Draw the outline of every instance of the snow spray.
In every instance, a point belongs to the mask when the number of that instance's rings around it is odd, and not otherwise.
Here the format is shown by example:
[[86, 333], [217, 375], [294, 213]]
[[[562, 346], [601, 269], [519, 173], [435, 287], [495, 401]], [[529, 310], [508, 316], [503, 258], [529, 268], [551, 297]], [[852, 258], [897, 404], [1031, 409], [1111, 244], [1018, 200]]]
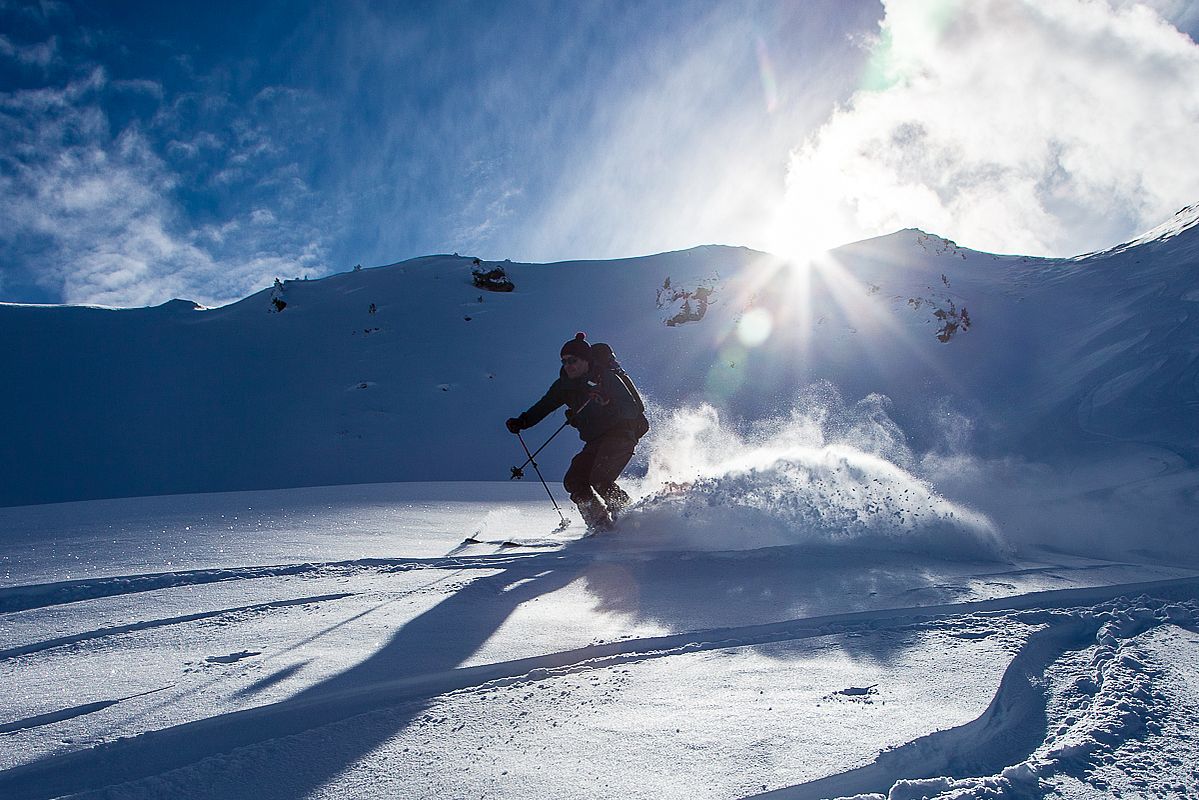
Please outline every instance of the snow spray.
[[620, 537], [694, 549], [728, 550], [790, 545], [840, 549], [902, 551], [952, 559], [1004, 558], [1009, 550], [989, 518], [947, 499], [911, 471], [916, 463], [902, 432], [887, 413], [888, 399], [874, 394], [848, 407], [828, 385], [813, 388], [786, 416], [753, 424], [743, 431], [723, 421], [715, 408], [705, 405], [661, 415], [643, 445], [648, 455], [647, 476], [636, 489], [639, 498], [622, 516]]

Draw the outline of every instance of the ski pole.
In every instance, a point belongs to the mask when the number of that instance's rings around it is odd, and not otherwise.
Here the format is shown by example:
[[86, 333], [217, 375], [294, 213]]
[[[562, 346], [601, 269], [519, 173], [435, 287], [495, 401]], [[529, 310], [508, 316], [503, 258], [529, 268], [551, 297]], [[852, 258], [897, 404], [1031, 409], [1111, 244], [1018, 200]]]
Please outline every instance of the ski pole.
[[[517, 467], [512, 467], [512, 479], [518, 479], [523, 477], [523, 468], [532, 463], [535, 456], [541, 452], [566, 426], [570, 424], [570, 419], [568, 419], [535, 451], [530, 454], [526, 445], [525, 450], [528, 455], [527, 461]], [[592, 398], [590, 398], [573, 414], [578, 414], [590, 404]], [[521, 438], [522, 445], [524, 445], [523, 438]]]
[[[559, 433], [570, 423], [567, 421], [554, 432], [536, 451], [530, 453], [526, 445], [525, 450], [528, 455], [527, 460], [518, 467], [512, 467], [512, 479], [516, 479], [523, 478], [523, 468], [528, 465], [532, 464], [536, 469], [536, 465], [533, 460], [553, 439]], [[521, 440], [523, 446], [523, 437]]]
[[530, 453], [519, 432], [516, 434], [529, 458], [527, 463], [531, 464], [546, 490], [556, 511], [557, 511], [564, 526], [566, 525], [567, 521], [561, 509], [558, 505], [552, 493], [540, 472], [537, 464], [533, 459], [533, 454]]

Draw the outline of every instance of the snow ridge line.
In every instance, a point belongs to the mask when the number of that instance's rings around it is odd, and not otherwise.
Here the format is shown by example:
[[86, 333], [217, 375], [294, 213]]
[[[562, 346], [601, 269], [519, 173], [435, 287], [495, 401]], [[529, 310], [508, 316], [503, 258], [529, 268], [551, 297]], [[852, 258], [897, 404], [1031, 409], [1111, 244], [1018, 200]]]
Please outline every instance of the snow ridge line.
[[[268, 705], [203, 719], [31, 763], [0, 772], [0, 795], [42, 800], [100, 788], [159, 774], [217, 755], [345, 720], [356, 716], [459, 691], [480, 691], [492, 687], [544, 679], [571, 672], [583, 672], [629, 662], [673, 655], [815, 637], [843, 632], [856, 625], [884, 629], [958, 615], [1088, 607], [1129, 595], [1149, 594], [1162, 600], [1199, 599], [1199, 576], [1190, 578], [1044, 592], [986, 601], [853, 612], [736, 628], [724, 628], [609, 643], [511, 661], [457, 669], [372, 684]], [[1025, 662], [1041, 659], [1057, 640], [1046, 634], [1047, 643], [1025, 657]]]
[[[1023, 615], [1023, 621], [1048, 621], [1049, 627], [1033, 635], [1008, 669], [989, 708], [979, 718], [956, 728], [934, 733], [882, 754], [870, 765], [808, 783], [752, 796], [799, 800], [848, 796], [885, 800], [1018, 798], [1043, 796], [1043, 780], [1062, 773], [1085, 781], [1089, 765], [1109, 760], [1111, 752], [1128, 739], [1161, 730], [1160, 722], [1169, 712], [1170, 698], [1153, 684], [1165, 672], [1137, 645], [1136, 636], [1167, 623], [1199, 633], [1199, 603], [1169, 605], [1142, 595], [1131, 600], [1125, 595], [1064, 620], [1050, 612]], [[1069, 686], [1070, 701], [1055, 720], [1048, 719], [1048, 668], [1066, 651], [1096, 648], [1088, 667]]]
[[1092, 646], [1102, 623], [1093, 616], [1060, 616], [1047, 627], [1033, 633], [1011, 661], [988, 708], [980, 716], [960, 726], [929, 734], [880, 754], [871, 764], [806, 783], [751, 796], [776, 800], [811, 800], [874, 793], [883, 798], [897, 782], [952, 776], [959, 777], [996, 775], [1029, 757], [1045, 740], [1047, 700], [1043, 682], [1045, 670], [1065, 652]]
[[107, 577], [0, 588], [0, 613], [17, 612], [95, 599], [187, 586], [242, 580], [315, 574], [351, 573], [373, 569], [383, 572], [398, 572], [419, 569], [488, 569], [500, 567], [529, 556], [516, 555], [504, 558], [361, 559], [336, 562], [313, 562], [281, 565], [233, 567]]
[[181, 624], [236, 613], [261, 611], [300, 605], [332, 601], [352, 596], [354, 593], [347, 592], [260, 603], [191, 614], [108, 627], [6, 649], [0, 651], [0, 661], [64, 646], [126, 633], [177, 624]]

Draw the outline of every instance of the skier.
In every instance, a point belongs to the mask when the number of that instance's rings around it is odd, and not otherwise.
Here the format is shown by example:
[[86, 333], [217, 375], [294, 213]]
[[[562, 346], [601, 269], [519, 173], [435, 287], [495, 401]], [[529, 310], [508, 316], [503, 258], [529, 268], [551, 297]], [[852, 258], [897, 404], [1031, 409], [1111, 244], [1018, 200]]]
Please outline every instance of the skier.
[[616, 360], [610, 347], [604, 343], [589, 344], [584, 333], [579, 332], [561, 348], [561, 371], [542, 398], [526, 411], [506, 421], [507, 430], [515, 434], [536, 424], [565, 404], [567, 420], [578, 432], [585, 446], [572, 460], [562, 483], [590, 530], [605, 530], [612, 526], [613, 517], [629, 502], [629, 495], [615, 482], [633, 456], [636, 443], [649, 429], [642, 402], [635, 386]]

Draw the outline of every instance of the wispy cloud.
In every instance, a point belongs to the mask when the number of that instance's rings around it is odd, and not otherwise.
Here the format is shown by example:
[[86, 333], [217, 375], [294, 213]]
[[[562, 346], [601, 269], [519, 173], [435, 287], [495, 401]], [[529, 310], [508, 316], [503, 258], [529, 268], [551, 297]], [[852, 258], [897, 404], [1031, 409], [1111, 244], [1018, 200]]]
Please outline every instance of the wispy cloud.
[[1035, 4], [993, 0], [927, 2], [912, 0], [885, 0], [886, 14], [873, 49], [873, 69], [865, 86], [791, 155], [787, 194], [775, 235], [776, 241], [838, 243], [913, 225], [933, 230], [980, 249], [1068, 256], [1110, 245], [1161, 221], [1199, 193], [1199, 108], [1194, 99], [1199, 81], [1199, 47], [1145, 4], [1099, 0], [1044, 0]]
[[21, 45], [15, 43], [7, 36], [0, 34], [0, 56], [11, 59], [23, 65], [45, 68], [52, 64], [57, 56], [57, 37], [51, 37], [45, 41], [33, 44]]
[[852, 91], [863, 54], [846, 33], [874, 20], [872, 4], [800, 5], [732, 3], [706, 7], [703, 14], [666, 16], [652, 41], [618, 54], [605, 79], [572, 118], [561, 121], [560, 179], [549, 188], [526, 229], [516, 234], [516, 249], [549, 258], [630, 256], [709, 243], [765, 245], [772, 217], [783, 201], [785, 161], [797, 135], [818, 125], [829, 107]]
[[[112, 93], [133, 93], [155, 100], [164, 97], [161, 85], [149, 80], [111, 82], [103, 68], [95, 67], [64, 85], [0, 93], [0, 119], [4, 124], [5, 155], [0, 156], [0, 245], [31, 263], [32, 279], [63, 302], [123, 306], [158, 304], [173, 297], [185, 297], [207, 304], [223, 304], [269, 284], [275, 278], [324, 273], [322, 237], [298, 213], [282, 224], [269, 208], [254, 205], [225, 216], [219, 224], [201, 223], [187, 213], [178, 197], [186, 182], [208, 170], [214, 183], [224, 176], [254, 184], [286, 183], [288, 205], [307, 195], [303, 182], [284, 162], [261, 168], [257, 162], [280, 150], [265, 131], [244, 120], [235, 120], [227, 151], [212, 132], [193, 132], [190, 142], [171, 142], [163, 148], [147, 126], [163, 124], [162, 113], [147, 123], [134, 118], [117, 130], [107, 107]], [[207, 156], [201, 169], [180, 173], [166, 158]]]

